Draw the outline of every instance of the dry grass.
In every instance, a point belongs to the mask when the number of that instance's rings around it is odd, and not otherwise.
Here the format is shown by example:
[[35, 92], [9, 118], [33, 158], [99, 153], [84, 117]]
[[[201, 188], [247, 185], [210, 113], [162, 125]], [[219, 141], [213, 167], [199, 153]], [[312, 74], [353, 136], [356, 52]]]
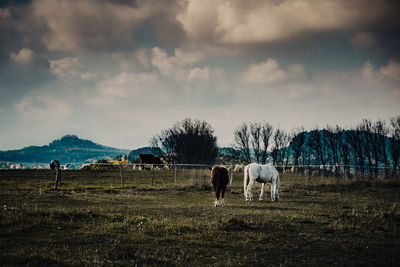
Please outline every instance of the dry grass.
[[[121, 190], [119, 173], [74, 171], [64, 172], [62, 190], [52, 190], [51, 171], [22, 171], [10, 172], [0, 171], [0, 262], [4, 265], [156, 265], [232, 266], [245, 265], [364, 265], [400, 265], [400, 236], [399, 181], [359, 180], [339, 180], [332, 178], [311, 178], [298, 176], [282, 175], [281, 182], [283, 189], [279, 202], [271, 202], [268, 190], [264, 201], [245, 202], [242, 190], [242, 174], [235, 174], [233, 185], [228, 187], [225, 208], [214, 208], [211, 188], [207, 186], [208, 180], [207, 171], [196, 176], [190, 170], [180, 175], [178, 183], [174, 184], [174, 174], [158, 172], [151, 187], [152, 172], [126, 172], [125, 188]], [[253, 193], [260, 189], [258, 184]]]

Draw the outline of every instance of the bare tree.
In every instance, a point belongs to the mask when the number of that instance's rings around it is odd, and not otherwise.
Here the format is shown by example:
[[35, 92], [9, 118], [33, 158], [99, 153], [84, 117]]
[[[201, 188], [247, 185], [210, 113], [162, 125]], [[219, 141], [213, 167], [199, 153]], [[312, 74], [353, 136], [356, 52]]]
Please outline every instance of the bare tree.
[[330, 164], [335, 165], [334, 169], [335, 175], [338, 175], [340, 162], [340, 152], [342, 141], [342, 130], [337, 124], [336, 127], [332, 128], [334, 127], [327, 126], [324, 136], [324, 140], [327, 150], [328, 150], [331, 157], [329, 157]]
[[276, 129], [274, 134], [273, 137], [274, 146], [272, 150], [272, 155], [274, 163], [275, 164], [283, 164], [283, 161], [285, 157], [285, 145], [287, 145], [288, 141], [287, 142], [288, 139], [287, 134], [282, 130], [278, 128], [279, 129]]
[[261, 123], [260, 123], [254, 122], [256, 123], [250, 123], [250, 133], [252, 138], [251, 139], [251, 143], [255, 158], [257, 163], [260, 163], [261, 161], [262, 156], [261, 141], [261, 135], [262, 127]]
[[353, 160], [356, 164], [356, 169], [358, 172], [360, 176], [364, 176], [365, 170], [365, 156], [363, 147], [362, 137], [363, 139], [363, 135], [360, 130], [355, 129], [346, 132], [346, 142], [348, 143], [352, 150]]
[[321, 135], [320, 130], [316, 129], [310, 132], [309, 145], [311, 152], [314, 157], [315, 161], [316, 164], [321, 165], [322, 165], [324, 171], [324, 169], [326, 164], [325, 159], [325, 150], [323, 141]]
[[397, 174], [397, 170], [399, 165], [400, 153], [400, 116], [391, 119], [390, 122], [390, 127], [391, 125], [390, 132], [390, 138], [391, 136], [390, 143], [390, 148], [391, 156], [393, 164], [392, 169], [392, 177], [396, 176]]
[[286, 169], [288, 167], [290, 155], [290, 147], [289, 145], [292, 138], [292, 135], [288, 133], [284, 132], [283, 145], [283, 161], [285, 165]]
[[343, 142], [341, 144], [341, 149], [340, 147], [341, 152], [341, 156], [343, 164], [343, 169], [345, 177], [349, 178], [351, 177], [350, 168], [350, 150], [349, 145]]
[[373, 157], [372, 150], [372, 142], [373, 144], [372, 135], [372, 121], [364, 118], [357, 128], [361, 136], [360, 140], [363, 145], [363, 148], [364, 154], [367, 159], [368, 163], [367, 168], [368, 166], [368, 173], [371, 178], [372, 176]]
[[386, 147], [386, 139], [389, 131], [384, 120], [377, 120], [372, 126], [372, 146], [373, 164], [375, 177], [378, 177], [379, 171], [379, 167], [380, 163], [383, 164], [385, 178], [389, 177], [388, 169], [389, 171], [389, 161], [387, 152]]
[[261, 163], [264, 164], [266, 163], [268, 153], [268, 149], [271, 136], [272, 136], [273, 128], [270, 124], [264, 121], [262, 124], [261, 131], [261, 138], [263, 146], [261, 158]]
[[329, 149], [332, 156], [332, 163], [337, 166], [340, 162], [339, 157], [340, 153], [339, 152], [342, 136], [342, 130], [337, 124], [336, 127], [332, 128], [334, 127], [327, 126], [325, 137], [326, 144]]
[[250, 148], [250, 135], [247, 123], [243, 123], [239, 126], [238, 126], [234, 132], [235, 146], [236, 144], [237, 149], [241, 152], [241, 156], [242, 160], [248, 163], [252, 162], [251, 161]]
[[[299, 165], [299, 161], [301, 156], [303, 155], [303, 165], [304, 163], [304, 155], [303, 150], [304, 152], [305, 136], [305, 132], [303, 126], [301, 129], [295, 130], [294, 131], [292, 135], [292, 137], [290, 141], [290, 147], [293, 152], [294, 165], [297, 166]], [[297, 174], [299, 170], [296, 166], [296, 172]], [[303, 174], [303, 168], [301, 168], [302, 172]]]

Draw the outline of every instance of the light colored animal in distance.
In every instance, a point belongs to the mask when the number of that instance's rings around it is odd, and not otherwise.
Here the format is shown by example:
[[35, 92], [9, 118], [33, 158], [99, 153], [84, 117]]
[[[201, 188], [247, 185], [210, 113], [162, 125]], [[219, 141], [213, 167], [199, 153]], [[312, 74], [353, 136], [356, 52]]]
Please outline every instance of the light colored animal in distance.
[[239, 172], [244, 170], [244, 166], [240, 164], [236, 165], [235, 164], [234, 171], [235, 172]]
[[251, 189], [255, 181], [262, 183], [260, 196], [259, 197], [260, 202], [263, 198], [264, 188], [266, 183], [271, 181], [271, 197], [272, 201], [278, 201], [281, 187], [279, 185], [279, 174], [275, 167], [271, 164], [262, 165], [256, 163], [252, 163], [244, 167], [244, 193], [246, 201], [251, 201], [253, 194], [251, 193]]

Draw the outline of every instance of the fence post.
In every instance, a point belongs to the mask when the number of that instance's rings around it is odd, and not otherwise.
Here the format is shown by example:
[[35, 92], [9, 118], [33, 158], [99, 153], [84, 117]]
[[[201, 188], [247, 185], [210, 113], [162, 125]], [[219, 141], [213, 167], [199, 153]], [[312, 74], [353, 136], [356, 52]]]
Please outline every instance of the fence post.
[[234, 169], [234, 165], [232, 165], [231, 170], [230, 184], [230, 187], [232, 185], [233, 177]]
[[120, 165], [120, 171], [121, 183], [121, 187], [124, 188], [124, 181], [122, 167], [122, 162]]
[[174, 182], [176, 185], [177, 181], [177, 167], [175, 163], [174, 165], [174, 178], [175, 178]]
[[152, 187], [154, 183], [154, 164], [152, 167]]

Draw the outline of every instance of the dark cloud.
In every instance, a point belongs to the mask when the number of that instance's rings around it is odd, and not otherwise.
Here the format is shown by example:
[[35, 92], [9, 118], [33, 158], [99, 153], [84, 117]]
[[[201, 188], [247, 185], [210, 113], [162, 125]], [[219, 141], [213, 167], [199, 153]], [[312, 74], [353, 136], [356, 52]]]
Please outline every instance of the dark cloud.
[[[2, 1], [0, 5], [0, 107], [2, 125], [6, 125], [7, 132], [1, 132], [0, 137], [5, 143], [16, 144], [15, 138], [26, 139], [24, 129], [29, 127], [32, 138], [40, 135], [57, 136], [53, 124], [42, 120], [50, 111], [61, 117], [59, 123], [66, 131], [74, 130], [99, 140], [106, 136], [107, 144], [133, 148], [146, 143], [152, 134], [172, 125], [175, 121], [189, 117], [204, 119], [213, 124], [224, 143], [229, 143], [238, 121], [266, 119], [275, 125], [288, 129], [295, 126], [313, 127], [331, 122], [349, 125], [365, 116], [383, 118], [400, 111], [398, 106], [400, 93], [399, 23], [394, 10], [399, 7], [398, 1], [347, 0], [327, 1], [299, 0], [295, 1], [187, 0], [114, 1], [108, 0], [38, 0], [34, 1]], [[18, 132], [18, 138], [12, 132]]]
[[7, 7], [13, 7], [21, 5], [26, 5], [32, 2], [32, 0], [2, 0], [0, 3], [0, 8]]

